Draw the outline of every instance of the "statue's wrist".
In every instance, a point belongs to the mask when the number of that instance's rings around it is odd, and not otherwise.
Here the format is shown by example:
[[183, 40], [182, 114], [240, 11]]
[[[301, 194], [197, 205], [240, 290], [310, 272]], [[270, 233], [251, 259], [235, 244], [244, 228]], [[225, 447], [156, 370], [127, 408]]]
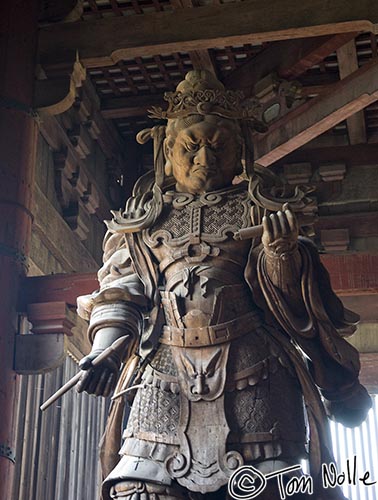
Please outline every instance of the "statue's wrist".
[[115, 340], [120, 337], [126, 334], [133, 336], [137, 336], [141, 329], [143, 318], [141, 313], [137, 307], [130, 303], [126, 302], [117, 302], [115, 303], [106, 303], [97, 305], [92, 312], [89, 325], [88, 334], [90, 340], [95, 346], [95, 342], [99, 342], [99, 338], [107, 338]]
[[283, 248], [283, 245], [279, 248], [268, 248], [264, 247], [266, 266], [267, 272], [273, 284], [284, 291], [292, 288], [293, 285], [297, 286], [298, 285], [301, 268], [301, 258], [296, 241], [289, 247]]
[[112, 345], [115, 341], [129, 333], [123, 328], [115, 327], [106, 327], [97, 331], [94, 337], [92, 347], [92, 353], [99, 354]]
[[281, 260], [285, 261], [292, 258], [296, 258], [298, 254], [298, 245], [296, 240], [288, 239], [284, 238], [280, 238], [271, 243], [264, 245], [264, 250], [266, 255], [269, 260]]

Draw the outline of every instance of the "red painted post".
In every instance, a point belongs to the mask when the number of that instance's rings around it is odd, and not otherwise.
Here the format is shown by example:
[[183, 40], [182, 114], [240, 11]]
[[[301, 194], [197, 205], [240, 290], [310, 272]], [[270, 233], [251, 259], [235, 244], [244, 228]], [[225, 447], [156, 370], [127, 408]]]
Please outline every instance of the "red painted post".
[[31, 209], [31, 200], [33, 183], [37, 126], [35, 121], [27, 112], [32, 105], [37, 29], [38, 0], [17, 0], [10, 2], [1, 2], [0, 7], [0, 76], [0, 214], [0, 385], [0, 499], [11, 498], [14, 465], [11, 454], [15, 447], [14, 439], [15, 417], [14, 413], [17, 383], [17, 375], [13, 370], [14, 342], [17, 329], [16, 303], [20, 276], [25, 274], [24, 258], [28, 253], [32, 220]]

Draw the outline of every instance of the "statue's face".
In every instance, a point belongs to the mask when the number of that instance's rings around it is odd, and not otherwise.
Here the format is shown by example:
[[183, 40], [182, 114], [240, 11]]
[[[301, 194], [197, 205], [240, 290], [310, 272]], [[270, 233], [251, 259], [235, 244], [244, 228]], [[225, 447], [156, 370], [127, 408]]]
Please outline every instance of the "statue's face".
[[225, 120], [219, 122], [215, 121], [202, 121], [181, 129], [178, 133], [173, 144], [166, 144], [166, 153], [172, 165], [172, 173], [177, 182], [175, 187], [178, 191], [198, 194], [222, 188], [231, 184], [233, 179], [240, 171], [240, 147], [237, 135], [231, 126], [227, 126]]

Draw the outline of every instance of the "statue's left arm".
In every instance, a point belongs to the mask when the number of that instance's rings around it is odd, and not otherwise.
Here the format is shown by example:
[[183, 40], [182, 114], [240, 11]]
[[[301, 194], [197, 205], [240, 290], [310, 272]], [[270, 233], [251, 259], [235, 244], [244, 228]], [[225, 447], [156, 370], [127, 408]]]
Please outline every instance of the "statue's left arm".
[[369, 396], [358, 380], [358, 376], [360, 368], [358, 352], [341, 336], [353, 333], [358, 316], [345, 309], [332, 290], [328, 274], [320, 261], [317, 250], [310, 240], [298, 237], [298, 226], [295, 216], [287, 206], [283, 211], [275, 213], [263, 219], [264, 232], [262, 238], [263, 249], [258, 260], [258, 279], [268, 307], [282, 328], [307, 356], [309, 369], [315, 383], [321, 390], [329, 416], [349, 426], [359, 425], [364, 419], [371, 405]]

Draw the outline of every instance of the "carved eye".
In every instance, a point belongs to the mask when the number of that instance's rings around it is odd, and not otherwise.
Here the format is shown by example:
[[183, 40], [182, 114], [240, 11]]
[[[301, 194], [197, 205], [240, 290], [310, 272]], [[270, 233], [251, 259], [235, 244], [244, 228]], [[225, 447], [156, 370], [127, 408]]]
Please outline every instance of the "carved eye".
[[198, 151], [199, 147], [199, 145], [195, 143], [187, 143], [186, 142], [185, 147], [188, 152], [194, 152]]

